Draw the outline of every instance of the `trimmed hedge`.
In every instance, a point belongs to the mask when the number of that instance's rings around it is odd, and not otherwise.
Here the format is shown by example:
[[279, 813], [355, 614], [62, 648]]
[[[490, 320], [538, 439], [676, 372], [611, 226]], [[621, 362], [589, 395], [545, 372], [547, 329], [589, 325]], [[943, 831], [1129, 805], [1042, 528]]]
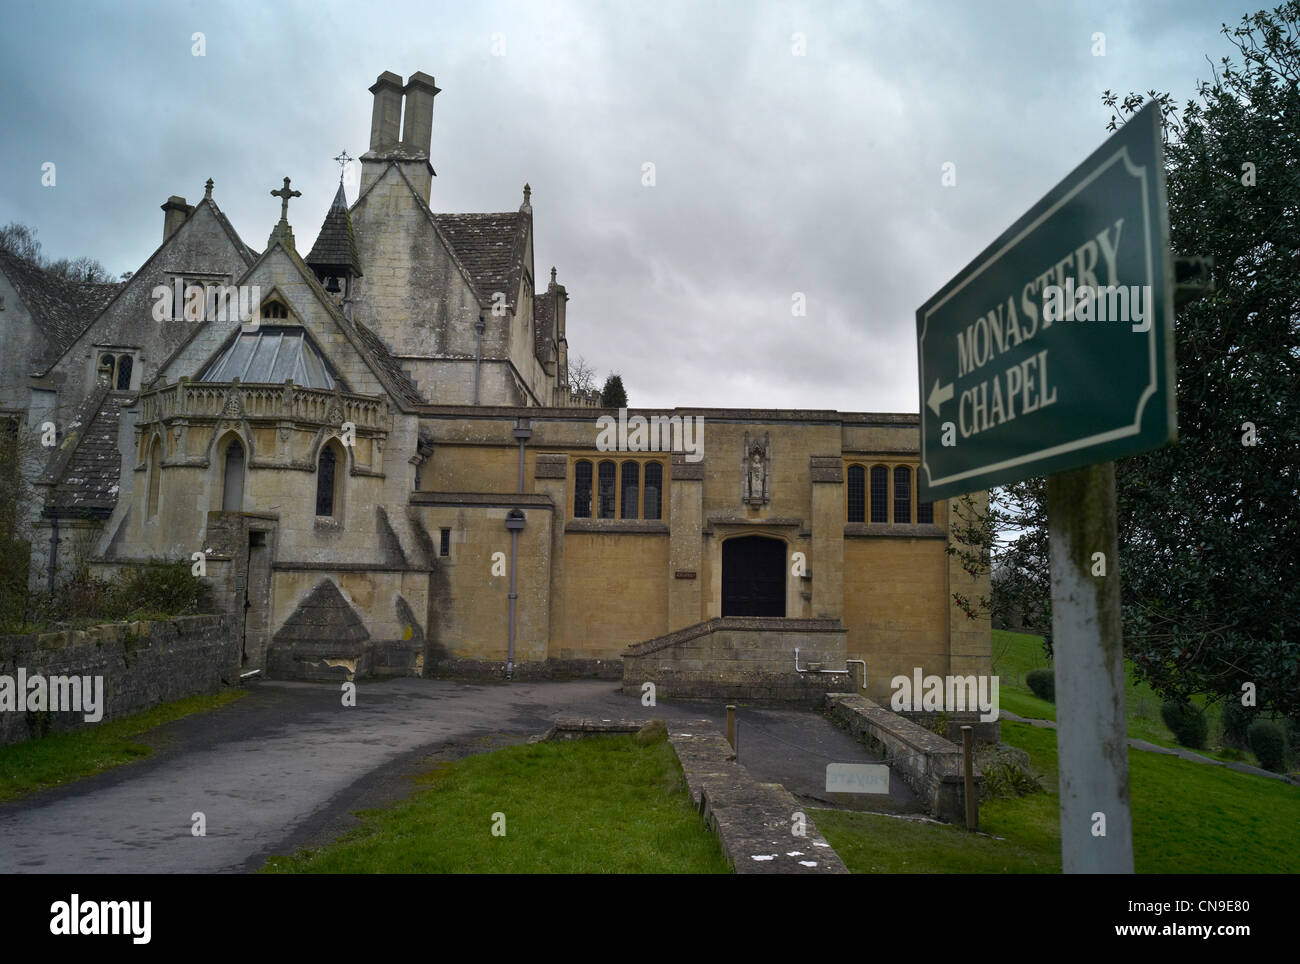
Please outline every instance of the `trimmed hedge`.
[[1054, 671], [1050, 669], [1036, 669], [1029, 671], [1026, 675], [1026, 683], [1036, 697], [1055, 703], [1054, 680]]
[[1282, 772], [1286, 746], [1283, 728], [1276, 723], [1268, 720], [1258, 719], [1248, 727], [1248, 738], [1251, 749], [1263, 768], [1276, 772]]
[[1195, 749], [1204, 749], [1208, 733], [1208, 723], [1205, 713], [1190, 702], [1171, 700], [1162, 705], [1161, 718], [1173, 734], [1177, 743], [1183, 746]]

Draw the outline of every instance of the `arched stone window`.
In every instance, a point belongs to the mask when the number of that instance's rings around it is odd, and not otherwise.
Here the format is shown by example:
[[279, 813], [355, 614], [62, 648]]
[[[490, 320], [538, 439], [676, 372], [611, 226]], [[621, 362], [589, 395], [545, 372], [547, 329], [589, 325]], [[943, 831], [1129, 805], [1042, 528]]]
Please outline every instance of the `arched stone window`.
[[161, 458], [161, 440], [155, 437], [150, 447], [148, 491], [147, 500], [147, 518], [153, 519], [158, 515], [160, 490]]
[[897, 466], [894, 470], [894, 523], [911, 524], [911, 469], [905, 466]]
[[662, 489], [663, 467], [661, 462], [650, 462], [645, 465], [644, 518], [648, 520], [658, 520], [662, 518]]
[[640, 476], [638, 463], [631, 461], [625, 461], [622, 465], [621, 496], [621, 518], [634, 519], [638, 518], [639, 488]]
[[332, 440], [321, 449], [321, 455], [316, 464], [316, 516], [337, 518], [343, 514], [343, 466], [347, 464], [347, 456], [339, 450], [338, 443]]
[[260, 310], [260, 316], [264, 319], [288, 319], [288, 311], [284, 304], [275, 300], [270, 300], [263, 304]]
[[888, 523], [888, 469], [882, 465], [871, 466], [870, 475], [870, 522], [875, 523]]
[[616, 498], [616, 467], [613, 461], [605, 461], [600, 463], [598, 470], [598, 490], [597, 494], [598, 506], [598, 518], [610, 519], [615, 518]]
[[574, 518], [591, 518], [592, 478], [592, 462], [583, 460], [577, 462], [575, 466], [574, 501]]
[[238, 438], [232, 438], [224, 450], [223, 467], [222, 512], [241, 512], [243, 507], [243, 495], [245, 476], [245, 457], [244, 448]]
[[850, 465], [847, 472], [847, 523], [865, 523], [866, 492], [865, 487], [865, 469], [859, 465]]

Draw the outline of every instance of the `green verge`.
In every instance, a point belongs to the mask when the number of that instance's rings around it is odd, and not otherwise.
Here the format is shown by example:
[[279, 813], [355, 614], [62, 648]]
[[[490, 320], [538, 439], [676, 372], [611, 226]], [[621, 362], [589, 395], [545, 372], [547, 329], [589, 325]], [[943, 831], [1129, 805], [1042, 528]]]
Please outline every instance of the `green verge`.
[[47, 735], [40, 739], [0, 747], [0, 801], [13, 799], [63, 784], [146, 757], [152, 753], [153, 747], [137, 742], [136, 738], [159, 726], [190, 715], [218, 708], [244, 696], [245, 690], [225, 689], [217, 693], [191, 697], [162, 704], [120, 720], [96, 724], [77, 731]]
[[[1136, 872], [1143, 873], [1300, 873], [1300, 847], [1293, 829], [1300, 824], [1300, 788], [1279, 781], [1131, 748], [1129, 755]], [[1003, 720], [1003, 741], [1026, 750], [1048, 790], [1018, 798], [997, 798], [980, 803], [981, 834], [970, 834], [960, 827], [913, 822], [878, 815], [817, 810], [813, 820], [852, 871], [858, 873], [1059, 873], [1060, 857], [1056, 732]]]
[[[422, 790], [392, 808], [359, 812], [363, 824], [330, 845], [268, 860], [264, 873], [726, 873], [731, 870], [714, 835], [705, 826], [691, 802], [676, 755], [665, 740], [642, 748], [629, 736], [606, 735], [571, 741], [515, 746], [442, 764], [414, 779]], [[494, 814], [504, 814], [505, 835], [493, 836]]]
[[[1054, 704], [1036, 697], [1025, 683], [1025, 674], [1032, 669], [1053, 667], [1043, 653], [1041, 636], [994, 630], [993, 637], [994, 672], [999, 676], [999, 707], [1026, 718], [1056, 720], [1056, 708]], [[1131, 662], [1125, 659], [1127, 736], [1171, 748], [1179, 747], [1173, 736], [1160, 716], [1161, 699], [1146, 683], [1137, 679]], [[1211, 758], [1227, 761], [1240, 760], [1258, 765], [1248, 753], [1215, 745], [1221, 731], [1221, 711], [1219, 703], [1208, 703], [1203, 696], [1195, 696], [1193, 702], [1205, 710], [1210, 734], [1206, 749], [1192, 751]]]

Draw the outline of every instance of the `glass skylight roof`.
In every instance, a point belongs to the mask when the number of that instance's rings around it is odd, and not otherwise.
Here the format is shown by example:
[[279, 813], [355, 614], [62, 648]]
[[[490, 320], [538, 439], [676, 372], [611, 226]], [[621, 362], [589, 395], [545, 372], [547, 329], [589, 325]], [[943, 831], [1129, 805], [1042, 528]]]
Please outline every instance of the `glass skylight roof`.
[[262, 326], [255, 332], [241, 332], [231, 344], [199, 377], [201, 382], [229, 382], [237, 377], [244, 383], [281, 383], [290, 378], [299, 386], [322, 389], [334, 389], [335, 381], [323, 360], [314, 349], [301, 328]]

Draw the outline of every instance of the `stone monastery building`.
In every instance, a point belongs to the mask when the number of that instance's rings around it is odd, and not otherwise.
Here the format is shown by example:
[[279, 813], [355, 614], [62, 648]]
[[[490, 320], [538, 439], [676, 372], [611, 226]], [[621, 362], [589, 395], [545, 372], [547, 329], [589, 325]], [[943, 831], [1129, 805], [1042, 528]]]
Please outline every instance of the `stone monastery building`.
[[[58, 446], [37, 480], [41, 503], [31, 522], [33, 585], [56, 579], [80, 539], [100, 572], [158, 557], [188, 561], [201, 550], [214, 597], [242, 641], [242, 672], [311, 679], [396, 675], [594, 675], [657, 683], [660, 695], [798, 698], [864, 684], [868, 696], [887, 698], [893, 675], [990, 673], [990, 623], [968, 618], [952, 597], [988, 595], [987, 576], [972, 579], [948, 553], [951, 504], [917, 502], [919, 423], [916, 415], [741, 409], [607, 410], [568, 384], [567, 293], [553, 268], [540, 285], [533, 268], [534, 219], [527, 185], [519, 209], [502, 213], [440, 214], [430, 157], [435, 86], [431, 75], [383, 73], [376, 81], [370, 142], [357, 199], [349, 206], [341, 186], [312, 250], [300, 254], [287, 215], [291, 184], [280, 190], [282, 216], [260, 253], [242, 239], [216, 203], [211, 179], [198, 202], [167, 198], [160, 246], [124, 284], [74, 285], [0, 251], [0, 321], [7, 350], [0, 362], [0, 414], [58, 426]], [[207, 318], [187, 321], [183, 298], [161, 306], [156, 289], [204, 288]], [[236, 296], [218, 286], [258, 294], [258, 323], [241, 322]], [[625, 422], [627, 445], [612, 452], [610, 421]]]

